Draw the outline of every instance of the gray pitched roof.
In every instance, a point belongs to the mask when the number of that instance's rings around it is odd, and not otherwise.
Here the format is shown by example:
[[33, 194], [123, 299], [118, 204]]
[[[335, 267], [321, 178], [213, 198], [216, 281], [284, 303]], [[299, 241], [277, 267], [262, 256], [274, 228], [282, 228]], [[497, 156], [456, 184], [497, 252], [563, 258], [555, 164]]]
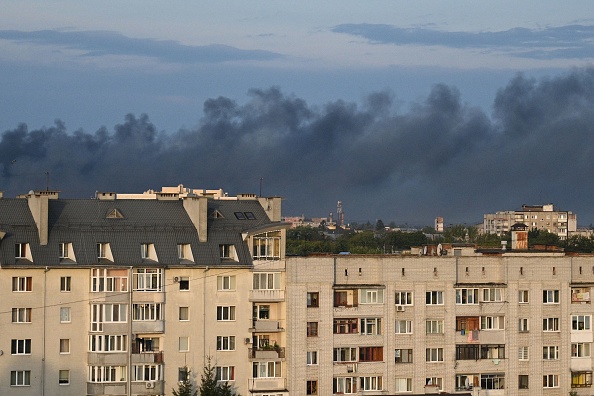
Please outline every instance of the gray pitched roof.
[[[190, 244], [194, 260], [191, 265], [206, 266], [226, 265], [241, 266], [252, 266], [252, 261], [249, 248], [242, 238], [242, 232], [272, 224], [258, 201], [208, 200], [208, 237], [205, 243], [199, 242], [197, 231], [185, 210], [182, 201], [134, 200], [49, 200], [48, 233], [48, 244], [40, 247], [37, 229], [26, 199], [0, 199], [0, 231], [7, 233], [0, 243], [0, 265], [33, 265], [28, 261], [15, 260], [15, 243], [29, 243], [34, 265], [47, 266], [66, 265], [59, 260], [59, 243], [71, 243], [77, 262], [69, 265], [86, 266], [97, 265], [97, 243], [109, 243], [114, 260], [113, 265], [135, 266], [152, 264], [141, 259], [140, 246], [144, 243], [154, 244], [158, 259], [158, 265], [180, 266], [177, 250], [177, 244]], [[219, 244], [234, 244], [238, 257], [238, 262], [221, 261], [219, 251]], [[238, 219], [234, 212], [253, 213], [253, 219]], [[115, 208], [121, 214], [122, 218], [110, 218]], [[209, 215], [216, 210], [223, 216], [216, 218]]]

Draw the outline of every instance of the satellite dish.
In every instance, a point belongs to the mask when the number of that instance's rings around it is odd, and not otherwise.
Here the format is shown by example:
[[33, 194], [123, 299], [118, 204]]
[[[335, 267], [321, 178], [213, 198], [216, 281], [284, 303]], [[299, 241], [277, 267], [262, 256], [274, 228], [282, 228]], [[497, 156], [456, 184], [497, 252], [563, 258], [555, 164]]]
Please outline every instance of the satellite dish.
[[440, 257], [442, 254], [443, 248], [441, 242], [440, 244], [438, 244], [437, 249], [437, 253]]
[[424, 246], [423, 251], [423, 255], [427, 255], [427, 246]]

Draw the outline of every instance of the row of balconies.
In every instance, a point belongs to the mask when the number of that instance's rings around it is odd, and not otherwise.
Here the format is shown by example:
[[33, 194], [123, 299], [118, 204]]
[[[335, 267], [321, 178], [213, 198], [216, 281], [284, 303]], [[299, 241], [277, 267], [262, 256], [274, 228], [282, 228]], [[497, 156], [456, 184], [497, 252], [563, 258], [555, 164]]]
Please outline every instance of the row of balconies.
[[[93, 383], [87, 382], [87, 395], [127, 395], [127, 382], [111, 383]], [[164, 381], [159, 380], [157, 381], [149, 381], [131, 382], [131, 389], [133, 395], [161, 395], [165, 393]]]

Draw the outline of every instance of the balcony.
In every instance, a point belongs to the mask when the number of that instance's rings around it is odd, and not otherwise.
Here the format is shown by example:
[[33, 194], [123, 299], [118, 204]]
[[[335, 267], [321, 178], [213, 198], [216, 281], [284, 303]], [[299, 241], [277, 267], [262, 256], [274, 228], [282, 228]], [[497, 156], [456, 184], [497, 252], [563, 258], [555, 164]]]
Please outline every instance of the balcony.
[[591, 300], [590, 299], [590, 293], [588, 292], [573, 292], [571, 295], [571, 300], [572, 304], [576, 304], [583, 303], [589, 304]]
[[256, 302], [280, 302], [285, 301], [285, 290], [275, 290], [267, 289], [265, 290], [250, 290], [249, 301]]
[[131, 386], [132, 394], [137, 395], [161, 395], [165, 393], [164, 388], [164, 381], [150, 381], [132, 382]]
[[255, 348], [248, 348], [248, 357], [250, 360], [259, 359], [266, 359], [270, 360], [283, 359], [285, 358], [285, 347], [279, 347], [269, 346], [271, 347]]
[[286, 382], [285, 378], [249, 378], [248, 383], [249, 391], [253, 393], [253, 392], [264, 391], [281, 391], [286, 389]]
[[126, 395], [126, 391], [127, 385], [125, 381], [120, 382], [104, 383], [93, 383], [87, 382], [87, 395]]
[[164, 333], [164, 320], [156, 320], [154, 321], [133, 321], [132, 328], [133, 333]]
[[280, 325], [280, 321], [268, 320], [254, 320], [252, 326], [249, 330], [252, 332], [264, 332], [268, 333], [285, 331]]
[[127, 352], [109, 352], [103, 353], [91, 352], [87, 352], [88, 365], [115, 365], [119, 366], [128, 364], [128, 357]]
[[152, 363], [163, 364], [163, 351], [157, 351], [155, 352], [147, 352], [133, 353], [131, 357], [132, 357], [132, 363], [135, 364], [154, 364]]

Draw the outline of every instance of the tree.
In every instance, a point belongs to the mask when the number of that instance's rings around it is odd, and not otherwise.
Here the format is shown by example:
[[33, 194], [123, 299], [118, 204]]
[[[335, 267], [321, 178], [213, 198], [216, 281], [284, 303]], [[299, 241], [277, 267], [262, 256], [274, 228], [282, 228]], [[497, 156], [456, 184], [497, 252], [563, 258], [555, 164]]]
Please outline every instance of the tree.
[[191, 371], [189, 370], [187, 366], [184, 366], [185, 378], [183, 381], [179, 381], [178, 385], [178, 389], [173, 389], [173, 396], [196, 396], [198, 391], [197, 390], [192, 392], [193, 386], [190, 375]]
[[[221, 382], [217, 381], [216, 376], [216, 367], [212, 365], [212, 357], [207, 355], [207, 363], [203, 370], [201, 377], [201, 383], [199, 387], [199, 392], [200, 396], [241, 396], [238, 394], [236, 394], [231, 385], [228, 384], [228, 382]], [[195, 392], [193, 396], [197, 396]]]

